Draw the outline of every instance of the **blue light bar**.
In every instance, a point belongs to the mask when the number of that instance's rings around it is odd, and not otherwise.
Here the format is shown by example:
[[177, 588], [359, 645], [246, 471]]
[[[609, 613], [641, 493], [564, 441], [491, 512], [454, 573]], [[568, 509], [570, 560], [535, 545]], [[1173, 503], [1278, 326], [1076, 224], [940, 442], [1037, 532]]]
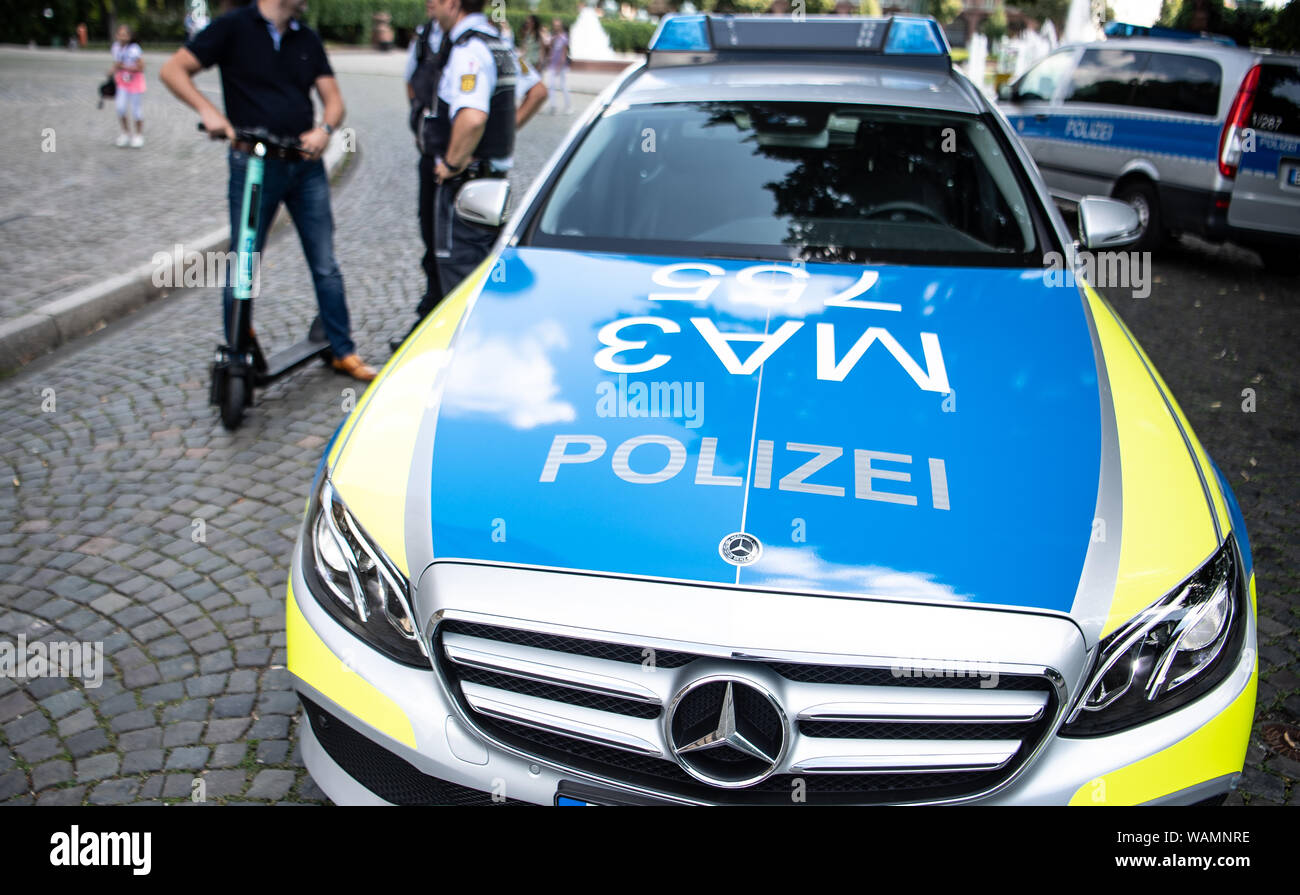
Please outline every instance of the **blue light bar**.
[[707, 26], [707, 15], [679, 15], [665, 17], [650, 42], [649, 49], [655, 51], [707, 51], [711, 49]]
[[947, 55], [946, 39], [936, 21], [932, 19], [897, 17], [892, 19], [883, 53], [894, 55], [898, 54], [915, 55]]
[[949, 67], [950, 55], [947, 39], [938, 23], [932, 18], [913, 16], [880, 17], [808, 16], [798, 20], [787, 17], [697, 14], [664, 16], [649, 45], [650, 66], [713, 63], [777, 56], [808, 61], [867, 62], [883, 55], [893, 56], [891, 63]]

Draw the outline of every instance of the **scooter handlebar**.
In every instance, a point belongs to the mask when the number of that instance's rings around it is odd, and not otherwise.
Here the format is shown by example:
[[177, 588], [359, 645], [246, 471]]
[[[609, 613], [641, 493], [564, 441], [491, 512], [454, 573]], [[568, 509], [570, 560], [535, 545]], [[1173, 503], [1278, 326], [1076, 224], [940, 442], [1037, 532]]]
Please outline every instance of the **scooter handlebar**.
[[[264, 128], [235, 128], [235, 140], [251, 143], [262, 143], [270, 147], [287, 150], [300, 150], [301, 146], [297, 138], [284, 138], [272, 134]], [[196, 129], [202, 133], [208, 133], [203, 123], [199, 122]], [[225, 139], [225, 135], [217, 135], [215, 139]]]

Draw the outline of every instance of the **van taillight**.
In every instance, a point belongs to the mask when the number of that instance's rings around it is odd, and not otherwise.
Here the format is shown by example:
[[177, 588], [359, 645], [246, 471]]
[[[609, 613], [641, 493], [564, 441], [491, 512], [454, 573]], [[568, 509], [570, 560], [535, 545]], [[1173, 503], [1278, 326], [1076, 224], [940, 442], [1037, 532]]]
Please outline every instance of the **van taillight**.
[[1241, 131], [1248, 126], [1261, 70], [1258, 64], [1248, 71], [1234, 99], [1221, 136], [1218, 166], [1222, 175], [1227, 178], [1235, 178], [1241, 157]]

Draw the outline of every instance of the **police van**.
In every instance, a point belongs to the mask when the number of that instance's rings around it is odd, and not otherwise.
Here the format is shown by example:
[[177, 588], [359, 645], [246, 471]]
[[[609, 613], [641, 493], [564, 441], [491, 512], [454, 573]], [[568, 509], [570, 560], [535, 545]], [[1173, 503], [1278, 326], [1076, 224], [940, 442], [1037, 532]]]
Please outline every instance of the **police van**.
[[1167, 235], [1188, 232], [1217, 242], [1229, 239], [1257, 250], [1271, 269], [1295, 270], [1300, 246], [1300, 57], [1239, 48], [1208, 39], [1132, 38], [1063, 47], [1038, 63], [1002, 92], [1002, 109], [1030, 151], [1055, 199], [1075, 202], [1081, 195], [1101, 193], [1124, 199], [1138, 211], [1144, 230], [1138, 248], [1155, 249]]

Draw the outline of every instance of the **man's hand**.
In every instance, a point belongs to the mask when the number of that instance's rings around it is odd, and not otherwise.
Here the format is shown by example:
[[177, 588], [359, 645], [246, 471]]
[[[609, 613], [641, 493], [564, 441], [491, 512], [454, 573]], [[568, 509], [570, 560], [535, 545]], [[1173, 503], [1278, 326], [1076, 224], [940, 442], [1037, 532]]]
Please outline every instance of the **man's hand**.
[[458, 175], [464, 171], [465, 166], [458, 168], [452, 168], [440, 157], [435, 164], [435, 176], [440, 183], [450, 179]]
[[306, 158], [314, 160], [320, 156], [328, 146], [331, 137], [323, 128], [317, 127], [303, 133], [299, 136], [300, 150]]
[[228, 119], [213, 107], [209, 107], [200, 111], [202, 124], [211, 139], [217, 140], [222, 139], [235, 140], [235, 131]]

